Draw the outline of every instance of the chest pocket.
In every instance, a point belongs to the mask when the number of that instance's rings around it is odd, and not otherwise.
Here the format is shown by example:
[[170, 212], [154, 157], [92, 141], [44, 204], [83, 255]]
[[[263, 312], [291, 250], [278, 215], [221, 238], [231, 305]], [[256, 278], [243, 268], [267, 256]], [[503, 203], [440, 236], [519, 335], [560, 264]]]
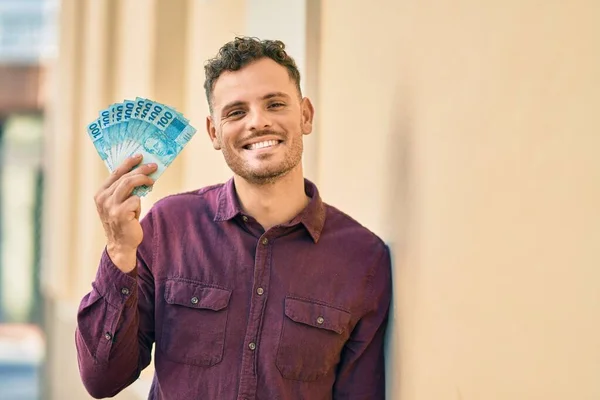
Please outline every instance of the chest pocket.
[[287, 297], [285, 301], [285, 316], [277, 352], [276, 363], [277, 367], [284, 378], [303, 381], [313, 381], [333, 372], [340, 359], [341, 352], [345, 343], [349, 336], [351, 314], [347, 311], [310, 300]]
[[215, 287], [192, 281], [177, 279], [169, 279], [166, 284], [164, 297], [166, 301], [163, 320], [162, 332], [159, 345], [165, 357], [173, 361], [187, 364], [203, 366], [211, 366], [220, 362], [223, 357], [225, 334], [228, 316], [228, 307], [231, 294], [230, 290]]

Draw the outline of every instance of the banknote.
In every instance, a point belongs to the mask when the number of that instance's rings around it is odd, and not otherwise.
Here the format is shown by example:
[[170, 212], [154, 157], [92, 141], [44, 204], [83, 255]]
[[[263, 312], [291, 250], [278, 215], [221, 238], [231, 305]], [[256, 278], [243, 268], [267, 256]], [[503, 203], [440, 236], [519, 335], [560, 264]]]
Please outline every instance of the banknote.
[[127, 139], [127, 132], [130, 120], [133, 114], [134, 109], [135, 105], [135, 102], [131, 100], [125, 100], [123, 103], [123, 120], [120, 126], [120, 130], [119, 135], [124, 138], [123, 141], [123, 152], [127, 153], [129, 152], [128, 148], [129, 142]]
[[[158, 165], [157, 171], [150, 175], [154, 180], [158, 179], [164, 171], [173, 161], [197, 131], [187, 123], [187, 121], [171, 108], [162, 104], [154, 103], [150, 109], [145, 120], [148, 124], [144, 132], [137, 137], [139, 144], [137, 151], [143, 154]], [[147, 193], [148, 188], [143, 186], [134, 190], [134, 194], [143, 195]]]
[[[125, 100], [120, 103], [115, 103], [100, 111], [98, 117], [87, 125], [87, 132], [97, 152], [104, 163], [111, 172], [127, 158], [135, 154], [142, 154], [143, 159], [142, 163], [156, 163], [158, 167], [156, 171], [150, 175], [156, 182], [196, 133], [196, 130], [182, 114], [173, 108], [153, 100], [138, 97], [134, 100]], [[142, 186], [134, 189], [133, 194], [141, 197], [150, 193], [151, 187]]]
[[109, 159], [111, 163], [115, 160], [115, 156], [116, 152], [112, 147], [113, 141], [111, 140], [110, 133], [108, 129], [110, 122], [110, 107], [100, 111], [98, 121], [99, 127], [102, 131], [105, 142], [108, 147], [107, 151], [109, 155]]
[[113, 170], [113, 166], [110, 157], [110, 148], [106, 139], [103, 131], [100, 127], [100, 118], [90, 123], [87, 127], [87, 132], [91, 139], [96, 150], [107, 167], [111, 171]]

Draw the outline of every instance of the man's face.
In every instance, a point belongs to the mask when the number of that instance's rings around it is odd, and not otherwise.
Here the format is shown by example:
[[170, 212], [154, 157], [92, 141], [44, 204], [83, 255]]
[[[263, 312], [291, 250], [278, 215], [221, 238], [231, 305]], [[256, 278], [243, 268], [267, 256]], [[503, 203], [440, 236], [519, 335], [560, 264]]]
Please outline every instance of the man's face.
[[303, 149], [302, 135], [311, 133], [312, 129], [313, 108], [308, 98], [300, 99], [295, 83], [288, 74], [287, 69], [268, 58], [263, 58], [248, 65], [237, 71], [227, 71], [220, 75], [214, 86], [212, 101], [213, 113], [207, 120], [207, 129], [215, 149], [222, 151], [226, 162], [234, 173], [252, 183], [261, 184], [272, 182], [281, 177], [300, 165]]

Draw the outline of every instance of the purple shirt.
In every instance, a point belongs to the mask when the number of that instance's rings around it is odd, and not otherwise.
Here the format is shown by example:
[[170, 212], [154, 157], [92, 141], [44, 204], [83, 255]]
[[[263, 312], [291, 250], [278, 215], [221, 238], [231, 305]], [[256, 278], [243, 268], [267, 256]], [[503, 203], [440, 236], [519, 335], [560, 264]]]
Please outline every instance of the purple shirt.
[[155, 344], [155, 373], [149, 399], [268, 400], [385, 399], [385, 388], [383, 343], [391, 294], [390, 254], [387, 247], [377, 236], [337, 209], [323, 203], [314, 184], [305, 180], [306, 193], [311, 199], [306, 208], [291, 221], [265, 231], [254, 219], [241, 211], [232, 179], [227, 183], [165, 198], [157, 202], [142, 221], [144, 240], [138, 249], [137, 268], [128, 274], [121, 273], [104, 252], [90, 293], [84, 297], [79, 308], [76, 340], [80, 373], [85, 387], [96, 398], [113, 396], [133, 382], [151, 361], [151, 348]]

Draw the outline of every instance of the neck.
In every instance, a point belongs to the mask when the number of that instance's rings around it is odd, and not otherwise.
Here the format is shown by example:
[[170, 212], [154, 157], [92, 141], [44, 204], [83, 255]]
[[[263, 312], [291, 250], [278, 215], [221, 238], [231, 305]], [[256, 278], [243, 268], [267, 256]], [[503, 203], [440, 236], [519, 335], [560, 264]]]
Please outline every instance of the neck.
[[304, 180], [301, 165], [300, 164], [287, 174], [273, 182], [264, 184], [259, 184], [251, 183], [235, 174], [234, 179], [236, 191], [241, 207], [243, 211], [257, 220], [263, 227], [266, 231], [272, 227], [278, 225], [288, 222], [298, 215], [306, 206], [310, 199], [305, 193]]

